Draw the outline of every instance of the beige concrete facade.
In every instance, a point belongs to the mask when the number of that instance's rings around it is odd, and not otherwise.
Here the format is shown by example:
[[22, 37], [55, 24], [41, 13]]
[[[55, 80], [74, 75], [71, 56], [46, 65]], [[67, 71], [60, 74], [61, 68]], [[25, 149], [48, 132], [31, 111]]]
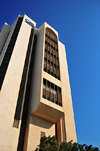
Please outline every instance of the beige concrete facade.
[[[26, 54], [28, 45], [31, 28], [28, 24], [24, 22], [25, 18], [28, 18], [25, 16], [21, 26], [20, 31], [18, 35], [17, 40], [15, 44], [13, 52], [5, 77], [0, 94], [0, 122], [1, 120], [0, 129], [0, 150], [5, 151], [16, 151], [17, 149], [19, 135], [20, 129], [20, 124], [18, 129], [13, 127], [14, 116], [17, 102], [19, 91], [21, 81], [23, 70], [25, 59]], [[6, 43], [10, 40], [10, 39], [16, 23], [16, 20], [13, 26], [12, 25], [12, 30], [10, 34]], [[6, 44], [4, 50], [7, 47], [7, 45], [8, 44]], [[24, 34], [24, 38], [23, 36]]]
[[[58, 41], [59, 67], [60, 65], [60, 80], [56, 78], [44, 71], [44, 67], [45, 33], [47, 27], [51, 29], [54, 32], [58, 40], [58, 32], [46, 23], [45, 23], [38, 29], [34, 29], [34, 34], [37, 37], [35, 45], [35, 49], [32, 49], [34, 56], [33, 60], [34, 64], [30, 70], [32, 71], [32, 74], [30, 86], [30, 91], [27, 96], [29, 104], [27, 108], [28, 112], [26, 119], [27, 119], [25, 130], [24, 142], [23, 147], [23, 151], [34, 151], [39, 144], [41, 136], [41, 132], [44, 132], [46, 136], [52, 135], [50, 136], [56, 135], [55, 124], [60, 120], [61, 130], [61, 141], [68, 141], [72, 140], [76, 142], [77, 141], [76, 134], [73, 109], [69, 79], [67, 63], [66, 58], [65, 47], [62, 43]], [[13, 126], [14, 121], [14, 117], [18, 99], [24, 68], [26, 56], [28, 50], [28, 46], [30, 42], [30, 36], [32, 28], [32, 25], [36, 26], [36, 23], [24, 14], [22, 23], [20, 29], [13, 51], [5, 76], [2, 87], [0, 91], [0, 122], [1, 120], [0, 129], [0, 150], [5, 151], [22, 151], [18, 149], [18, 143], [19, 145], [22, 124], [22, 120], [24, 111], [24, 103], [26, 100], [26, 93], [23, 94], [23, 100], [20, 119], [18, 128]], [[56, 104], [43, 98], [43, 80], [44, 78], [49, 81], [61, 88], [62, 94], [62, 106]], [[10, 26], [10, 31], [7, 39], [3, 48], [2, 53], [0, 57], [1, 64], [5, 54], [17, 21], [17, 19], [11, 27]], [[23, 88], [27, 91], [27, 85]], [[27, 75], [26, 79], [30, 78]], [[31, 60], [33, 59], [28, 59]]]
[[71, 92], [69, 80], [69, 77], [67, 63], [66, 58], [65, 47], [60, 41], [59, 44], [59, 54], [60, 60], [59, 58], [60, 62], [61, 78], [62, 90], [62, 94], [63, 106], [65, 117], [66, 133], [67, 137], [66, 140], [68, 141], [72, 140], [76, 142], [77, 141], [76, 136], [75, 124], [74, 120], [74, 116], [72, 103]]

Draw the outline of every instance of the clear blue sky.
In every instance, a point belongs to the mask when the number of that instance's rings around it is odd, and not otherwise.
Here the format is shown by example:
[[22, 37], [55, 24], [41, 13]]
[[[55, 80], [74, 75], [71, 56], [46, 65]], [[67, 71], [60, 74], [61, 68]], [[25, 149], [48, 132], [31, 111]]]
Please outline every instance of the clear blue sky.
[[59, 34], [59, 40], [65, 44], [66, 46], [67, 59], [68, 63], [69, 72], [71, 88], [73, 103], [75, 119], [77, 136], [78, 142], [81, 143], [91, 144], [95, 146], [100, 146], [100, 0], [42, 0], [0, 0], [0, 29], [5, 21], [11, 25], [16, 18], [18, 14], [26, 14], [35, 21], [37, 22], [37, 28], [45, 21], [57, 30]]

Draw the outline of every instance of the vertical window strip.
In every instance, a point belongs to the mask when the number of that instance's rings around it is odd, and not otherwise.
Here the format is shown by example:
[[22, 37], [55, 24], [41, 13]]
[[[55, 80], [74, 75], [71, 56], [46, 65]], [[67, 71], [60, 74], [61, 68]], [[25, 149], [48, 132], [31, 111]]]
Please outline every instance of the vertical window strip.
[[53, 76], [59, 80], [60, 80], [60, 69], [59, 64], [58, 45], [58, 41], [56, 36], [54, 32], [53, 34], [53, 31], [50, 31], [52, 30], [47, 28], [46, 30], [45, 37], [45, 45], [44, 60], [44, 71]]
[[[28, 78], [29, 68], [28, 68], [30, 64], [30, 57], [32, 49], [32, 45], [34, 33], [34, 31], [32, 27], [30, 36], [29, 41], [28, 48], [25, 61], [23, 73], [20, 87], [18, 98], [17, 102], [16, 109], [15, 113], [13, 126], [17, 128], [18, 128], [19, 124], [19, 121], [21, 117], [22, 105], [24, 102], [24, 97], [25, 95], [27, 82]], [[16, 122], [17, 120], [17, 124], [16, 126]]]

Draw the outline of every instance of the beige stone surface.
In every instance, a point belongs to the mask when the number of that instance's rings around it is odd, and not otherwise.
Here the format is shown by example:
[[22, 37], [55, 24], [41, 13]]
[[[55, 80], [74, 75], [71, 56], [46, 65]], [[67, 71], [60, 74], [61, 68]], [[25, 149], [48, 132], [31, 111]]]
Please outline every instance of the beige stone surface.
[[24, 19], [21, 28], [19, 34], [17, 38], [11, 58], [8, 67], [5, 77], [0, 94], [0, 147], [2, 150], [3, 151], [16, 151], [17, 149], [19, 135], [20, 125], [18, 129], [13, 127], [14, 116], [16, 108], [17, 100], [18, 97], [21, 80], [26, 54], [29, 40], [31, 28], [31, 26], [30, 26], [24, 22]]
[[[55, 135], [55, 123], [60, 120], [61, 124], [61, 140], [64, 141], [66, 137], [67, 142], [68, 141], [72, 140], [77, 142], [75, 127], [73, 108], [72, 102], [70, 85], [69, 80], [68, 69], [66, 59], [65, 47], [60, 41], [58, 44], [59, 57], [60, 65], [60, 71], [61, 81], [53, 77], [47, 73], [43, 71], [44, 65], [44, 60], [45, 38], [45, 28], [47, 27], [51, 28], [56, 34], [58, 38], [58, 32], [46, 23], [45, 23], [38, 29], [36, 29], [37, 37], [36, 49], [34, 61], [33, 74], [31, 85], [31, 91], [29, 103], [29, 109], [27, 125], [25, 136], [24, 151], [32, 151], [36, 148], [40, 141], [41, 136], [41, 132], [45, 132], [46, 136], [53, 135]], [[19, 91], [25, 60], [31, 30], [31, 26], [25, 22], [26, 17], [29, 21], [30, 21], [35, 24], [35, 22], [33, 21], [25, 15], [24, 16], [24, 17], [22, 25], [18, 36], [15, 45], [13, 52], [5, 77], [0, 94], [0, 151], [17, 151], [17, 147], [18, 143], [20, 128], [14, 128], [13, 125], [14, 117]], [[62, 88], [62, 102], [63, 106], [62, 107], [47, 100], [42, 97], [43, 89], [43, 78], [44, 78], [57, 85]], [[10, 33], [3, 50], [2, 58], [1, 61], [3, 58], [5, 53], [11, 37], [16, 21], [15, 22], [11, 28], [11, 33]]]
[[72, 140], [76, 142], [77, 141], [76, 134], [75, 126], [74, 117], [73, 108], [71, 94], [71, 90], [70, 88], [69, 77], [67, 63], [66, 58], [65, 47], [60, 41], [59, 44], [59, 54], [60, 66], [61, 76], [62, 92], [62, 99], [63, 107], [65, 115], [65, 121], [66, 129], [67, 139], [66, 137], [67, 141], [68, 141]]
[[29, 124], [27, 124], [27, 132], [26, 134], [27, 140], [24, 145], [24, 151], [34, 151], [36, 149], [37, 145], [38, 145], [40, 144], [41, 132], [45, 132], [46, 137], [47, 136], [51, 135], [52, 137], [55, 133], [55, 125], [52, 123], [48, 121], [44, 120], [43, 119], [31, 116], [29, 120]]
[[[67, 63], [66, 61], [65, 46], [60, 42], [58, 43], [60, 66], [60, 71], [61, 81], [53, 77], [47, 73], [43, 71], [44, 63], [44, 58], [45, 38], [44, 36], [45, 32], [45, 28], [48, 27], [52, 29], [57, 35], [58, 37], [58, 33], [46, 23], [45, 23], [39, 28], [37, 36], [38, 36], [36, 50], [34, 70], [34, 74], [33, 79], [31, 91], [31, 104], [30, 102], [31, 108], [31, 119], [29, 114], [29, 121], [27, 125], [25, 144], [24, 149], [25, 151], [29, 150], [30, 151], [35, 149], [37, 145], [40, 141], [40, 137], [41, 131], [45, 132], [47, 135], [45, 136], [51, 135], [55, 135], [55, 124], [59, 119], [61, 122], [61, 140], [64, 141], [65, 141], [65, 137], [67, 141], [74, 140], [72, 141], [77, 141], [75, 127], [73, 110], [71, 94], [69, 79]], [[43, 98], [42, 99], [43, 85], [43, 78], [44, 78], [61, 87], [62, 91], [62, 101], [63, 107], [57, 105]], [[47, 125], [50, 124], [51, 121], [52, 125], [50, 128], [47, 128]]]

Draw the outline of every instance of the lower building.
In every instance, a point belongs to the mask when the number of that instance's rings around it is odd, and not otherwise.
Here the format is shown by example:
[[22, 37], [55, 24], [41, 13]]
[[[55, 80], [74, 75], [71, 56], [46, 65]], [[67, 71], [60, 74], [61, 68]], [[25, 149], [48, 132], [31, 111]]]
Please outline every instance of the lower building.
[[41, 137], [50, 135], [52, 136], [56, 135], [57, 140], [59, 146], [61, 142], [73, 140], [75, 142], [77, 141], [76, 136], [74, 117], [70, 87], [68, 71], [65, 48], [64, 44], [61, 43], [58, 38], [58, 32], [45, 22], [38, 30], [36, 27], [36, 23], [26, 15], [19, 15], [11, 27], [6, 22], [0, 32], [0, 122], [1, 120], [0, 129], [0, 150], [5, 151], [34, 151], [39, 144]]

